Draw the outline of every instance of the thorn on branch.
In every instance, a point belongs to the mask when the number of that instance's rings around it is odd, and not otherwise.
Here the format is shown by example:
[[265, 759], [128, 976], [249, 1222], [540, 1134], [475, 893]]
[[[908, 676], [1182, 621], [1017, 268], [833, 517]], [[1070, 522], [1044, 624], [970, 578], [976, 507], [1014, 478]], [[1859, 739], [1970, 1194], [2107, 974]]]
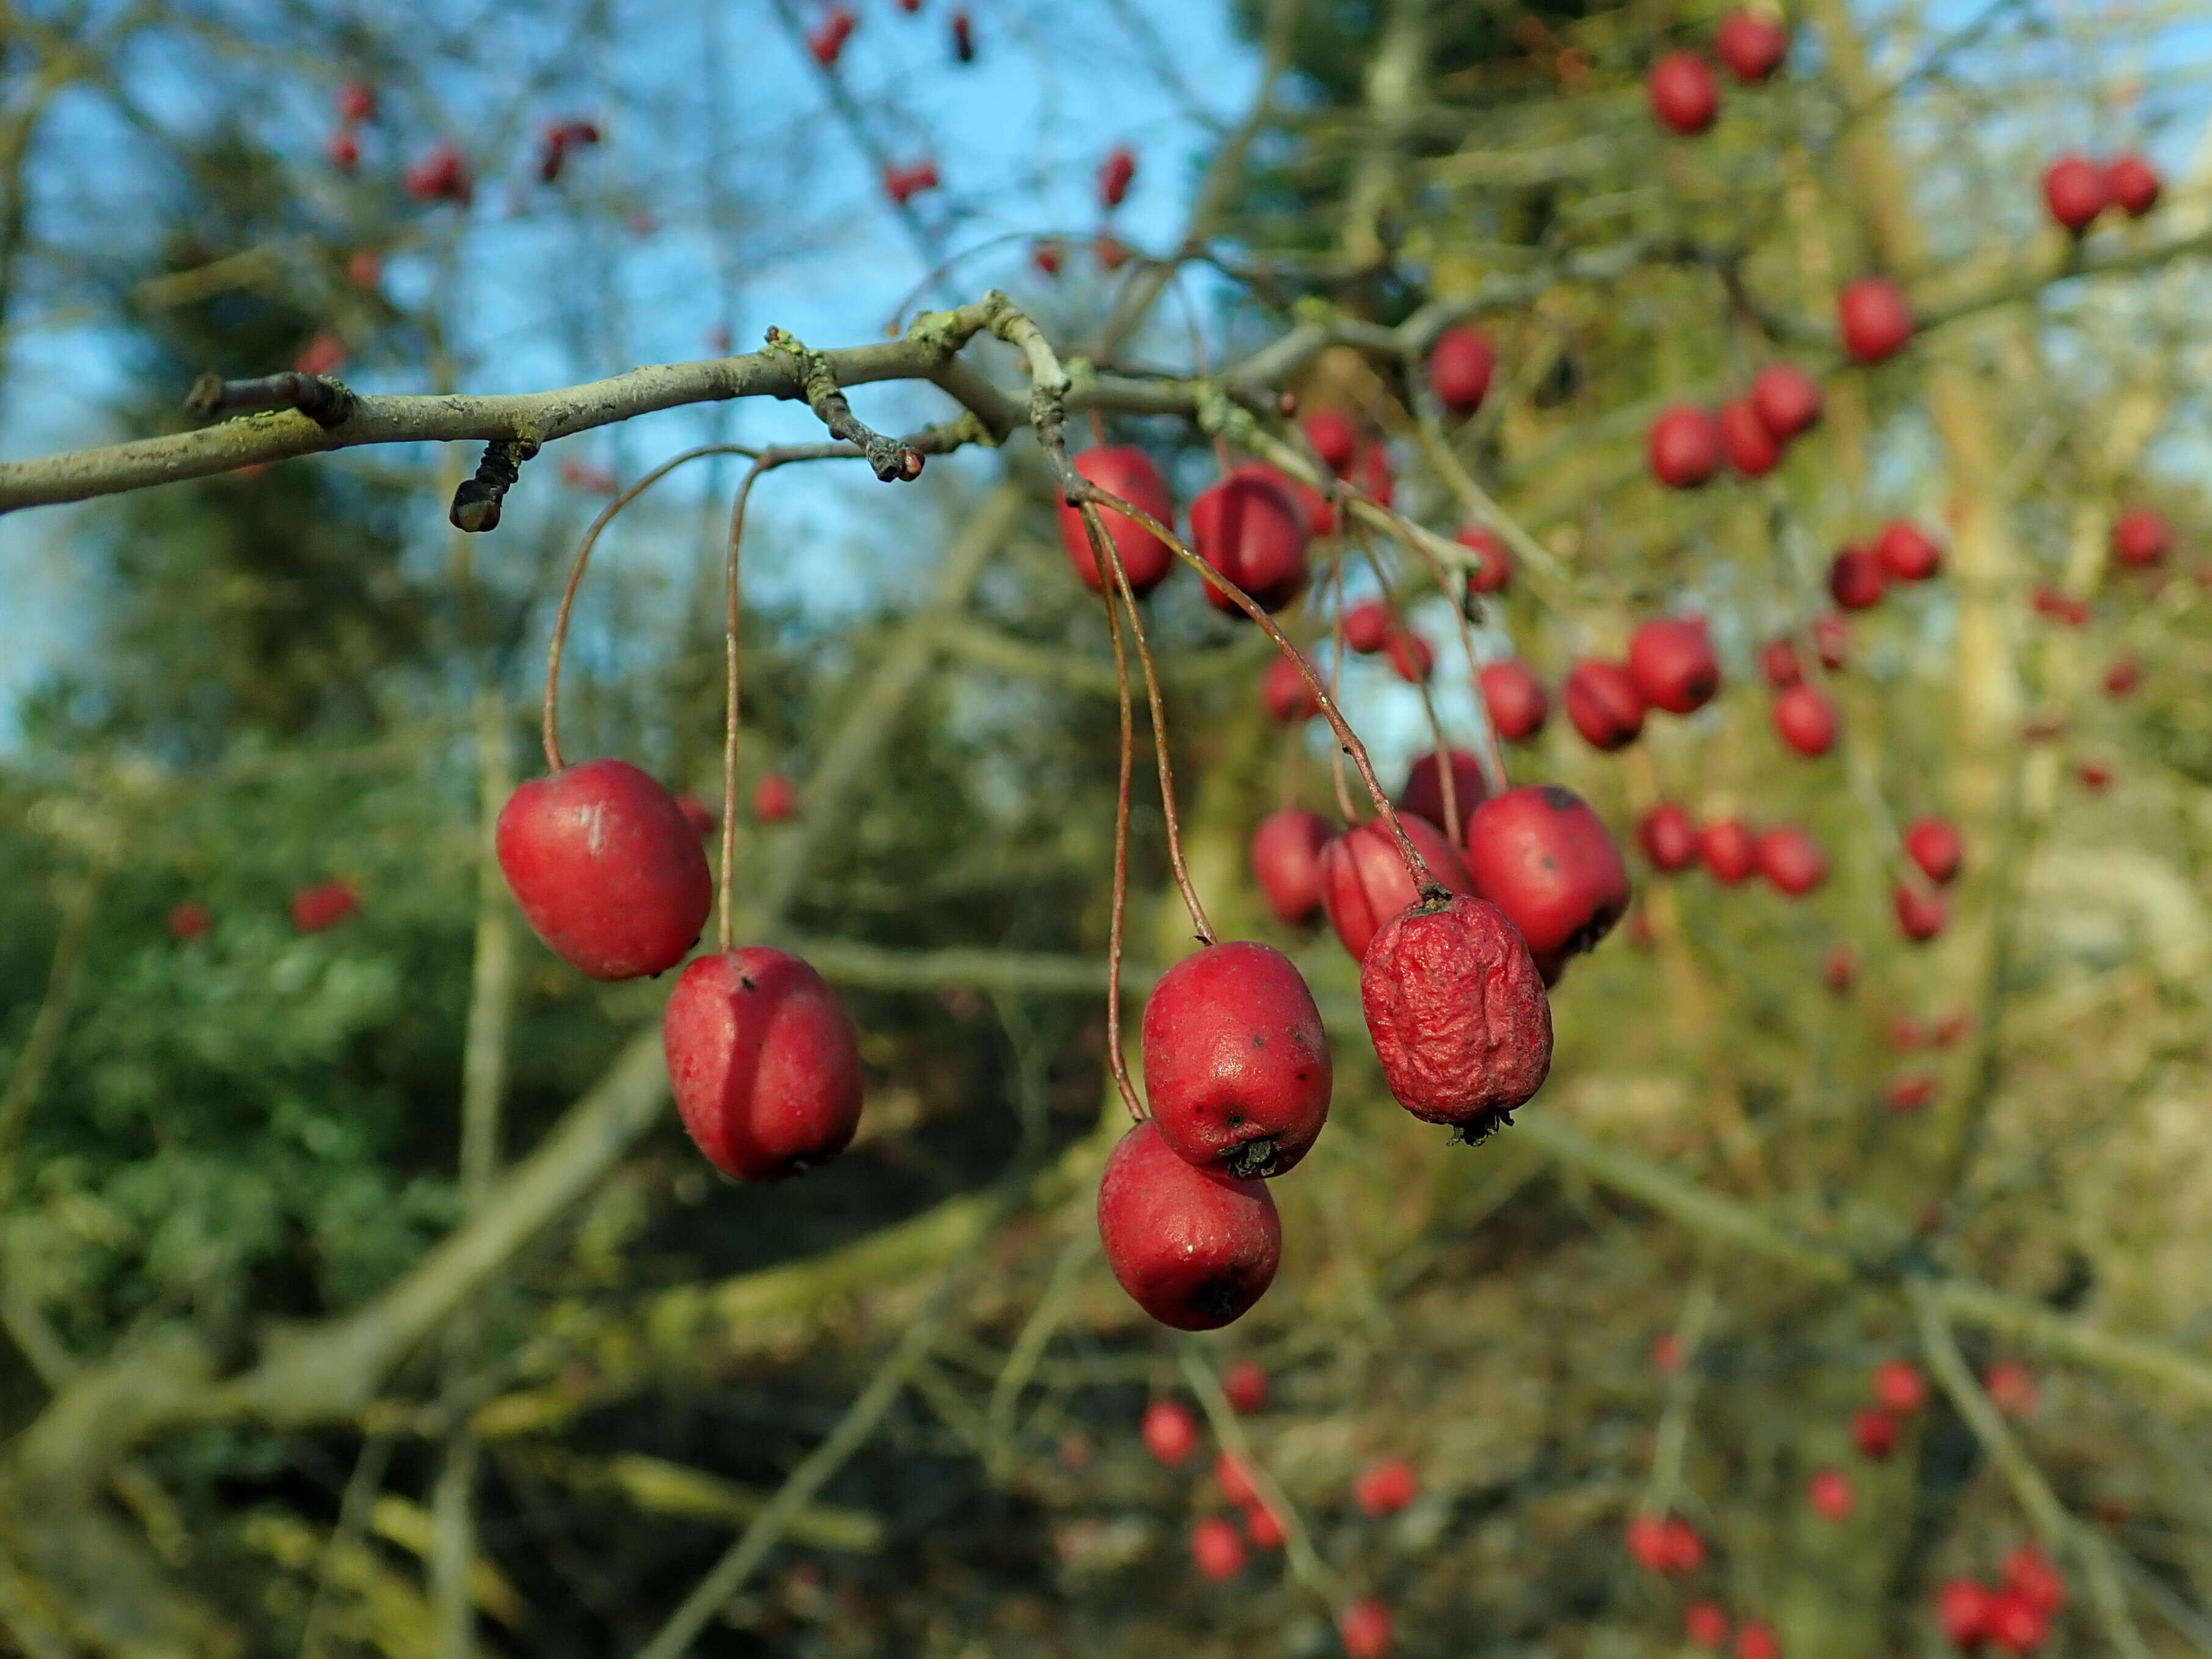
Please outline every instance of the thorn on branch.
[[539, 444], [533, 440], [498, 440], [489, 443], [477, 473], [457, 487], [449, 513], [449, 522], [464, 532], [478, 533], [492, 531], [499, 525], [505, 493], [517, 482], [521, 465], [538, 453]]
[[803, 396], [832, 435], [858, 447], [881, 482], [911, 482], [920, 476], [924, 467], [924, 453], [911, 442], [881, 435], [855, 417], [825, 358], [778, 327], [770, 326], [766, 336], [768, 346], [796, 353], [800, 359]]
[[197, 379], [185, 400], [186, 412], [203, 422], [226, 414], [285, 407], [297, 410], [325, 429], [340, 426], [353, 415], [356, 397], [342, 381], [331, 377], [289, 371], [256, 379], [229, 380], [211, 370]]

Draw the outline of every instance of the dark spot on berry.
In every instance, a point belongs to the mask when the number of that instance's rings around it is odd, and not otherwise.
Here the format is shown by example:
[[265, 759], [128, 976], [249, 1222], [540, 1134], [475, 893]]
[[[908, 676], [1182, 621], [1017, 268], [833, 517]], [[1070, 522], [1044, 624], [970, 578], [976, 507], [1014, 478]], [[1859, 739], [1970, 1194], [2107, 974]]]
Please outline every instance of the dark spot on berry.
[[1558, 811], [1570, 811], [1577, 803], [1577, 799], [1570, 790], [1557, 785], [1540, 786], [1540, 793], [1547, 804]]
[[1256, 1048], [1263, 1048], [1266, 1045], [1266, 1039], [1263, 1034], [1255, 1033], [1252, 1037], [1253, 1046]]
[[1218, 1322], [1226, 1322], [1240, 1311], [1244, 1303], [1243, 1285], [1240, 1278], [1233, 1275], [1222, 1275], [1206, 1280], [1194, 1290], [1191, 1299], [1193, 1308], [1206, 1318]]
[[742, 989], [745, 992], [750, 993], [754, 992], [757, 988], [747, 975], [741, 974], [739, 977], [739, 983]]

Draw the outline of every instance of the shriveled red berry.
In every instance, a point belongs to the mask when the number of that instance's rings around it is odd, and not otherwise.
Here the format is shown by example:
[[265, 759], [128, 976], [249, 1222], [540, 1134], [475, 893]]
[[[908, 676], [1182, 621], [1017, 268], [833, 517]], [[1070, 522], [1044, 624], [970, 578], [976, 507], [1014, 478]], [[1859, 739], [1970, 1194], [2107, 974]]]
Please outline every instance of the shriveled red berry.
[[1496, 352], [1488, 338], [1477, 330], [1464, 325], [1447, 328], [1437, 339], [1430, 353], [1427, 367], [1431, 386], [1441, 404], [1455, 416], [1470, 414], [1482, 403], [1491, 383], [1496, 365]]
[[1829, 613], [1814, 617], [1808, 627], [1818, 655], [1824, 667], [1832, 672], [1841, 671], [1848, 662], [1850, 645], [1849, 624], [1840, 615]]
[[1483, 665], [1479, 676], [1486, 709], [1500, 738], [1511, 742], [1527, 741], [1540, 732], [1548, 718], [1549, 700], [1541, 683], [1520, 659], [1506, 659]]
[[1887, 576], [1900, 581], [1918, 582], [1932, 578], [1941, 568], [1942, 550], [1939, 545], [1917, 526], [1905, 520], [1893, 520], [1885, 526], [1875, 544], [1875, 553]]
[[1674, 489], [1692, 489], [1705, 484], [1719, 471], [1723, 458], [1723, 438], [1715, 419], [1702, 408], [1685, 404], [1666, 410], [1655, 420], [1647, 434], [1647, 452], [1651, 471], [1660, 483]]
[[1948, 908], [1940, 894], [1923, 891], [1909, 884], [1900, 883], [1895, 888], [1893, 902], [1902, 934], [1911, 942], [1923, 943], [1940, 933], [1948, 920]]
[[1322, 902], [1321, 851], [1334, 834], [1330, 823], [1318, 813], [1288, 807], [1270, 815], [1256, 828], [1250, 846], [1250, 860], [1255, 879], [1279, 921], [1293, 924], [1305, 921]]
[[[1363, 958], [1374, 938], [1386, 922], [1418, 901], [1419, 891], [1384, 823], [1376, 818], [1332, 839], [1321, 854], [1322, 906], [1340, 941], [1355, 959]], [[1415, 815], [1401, 812], [1398, 819], [1435, 880], [1454, 892], [1471, 892], [1473, 886], [1459, 856], [1437, 825]]]
[[1347, 1659], [1386, 1659], [1393, 1642], [1393, 1621], [1389, 1609], [1379, 1601], [1370, 1599], [1353, 1602], [1344, 1608], [1338, 1616], [1338, 1630]]
[[2126, 508], [2115, 521], [2110, 539], [2113, 557], [2123, 565], [2139, 568], [2159, 563], [2172, 548], [2172, 530], [2164, 518], [2150, 507], [2137, 506]]
[[2081, 156], [2069, 154], [2058, 158], [2047, 167], [2042, 178], [2043, 198], [2053, 220], [2072, 234], [2081, 235], [2109, 203], [2108, 183], [2106, 171]]
[[1846, 611], [1865, 610], [1881, 603], [1888, 580], [1882, 562], [1873, 551], [1856, 545], [1841, 550], [1832, 562], [1828, 579], [1829, 591], [1838, 605]]
[[1353, 605], [1344, 613], [1342, 634], [1346, 648], [1362, 654], [1371, 654], [1382, 650], [1391, 632], [1391, 620], [1388, 607], [1379, 600], [1369, 600]]
[[1499, 908], [1525, 939], [1547, 981], [1556, 979], [1568, 956], [1593, 949], [1626, 912], [1632, 892], [1620, 849], [1602, 821], [1577, 794], [1557, 785], [1516, 788], [1481, 805], [1469, 818], [1466, 836], [1467, 868], [1477, 895]]
[[1367, 1516], [1378, 1517], [1402, 1510], [1412, 1504], [1418, 1494], [1419, 1481], [1412, 1465], [1402, 1457], [1389, 1457], [1367, 1466], [1355, 1479], [1353, 1488], [1354, 1504]]
[[1729, 466], [1745, 477], [1759, 477], [1771, 472], [1782, 462], [1783, 447], [1765, 424], [1747, 397], [1723, 404], [1716, 420], [1722, 448]]
[[1818, 841], [1808, 830], [1797, 826], [1784, 826], [1765, 832], [1757, 841], [1756, 855], [1761, 873], [1777, 890], [1790, 896], [1800, 896], [1820, 887], [1828, 876], [1828, 861]]
[[1440, 907], [1418, 906], [1391, 919], [1378, 931], [1362, 959], [1362, 1006], [1387, 1086], [1397, 1102], [1417, 1118], [1455, 1126], [1469, 1139], [1480, 1139], [1539, 1090], [1548, 1073], [1553, 1042], [1548, 999], [1528, 944], [1500, 908], [1480, 899], [1455, 896]]
[[1502, 592], [1509, 589], [1513, 565], [1510, 550], [1503, 538], [1486, 526], [1479, 525], [1462, 527], [1455, 539], [1475, 555], [1475, 562], [1468, 572], [1467, 583], [1469, 592], [1479, 594]]
[[601, 758], [521, 784], [503, 806], [495, 830], [496, 856], [508, 885], [534, 932], [564, 960], [595, 979], [625, 979], [663, 971], [682, 959], [697, 939], [713, 902], [712, 884], [698, 835], [665, 789], [641, 769], [618, 760]]
[[1851, 1432], [1854, 1444], [1862, 1455], [1873, 1461], [1884, 1461], [1894, 1451], [1899, 1437], [1899, 1426], [1895, 1419], [1880, 1410], [1869, 1409], [1861, 1411], [1854, 1416]]
[[1334, 410], [1322, 409], [1310, 413], [1303, 422], [1303, 430], [1318, 458], [1340, 477], [1347, 474], [1358, 454], [1358, 432], [1349, 417]]
[[1297, 663], [1280, 653], [1271, 661], [1262, 680], [1262, 700], [1272, 720], [1285, 725], [1302, 723], [1320, 713], [1320, 698]]
[[1607, 753], [1626, 746], [1641, 734], [1646, 705], [1629, 670], [1622, 664], [1586, 659], [1571, 669], [1564, 686], [1564, 702], [1571, 721], [1587, 743]]
[[671, 996], [664, 1018], [664, 1047], [676, 1104], [687, 1131], [710, 1162], [738, 1180], [764, 1181], [788, 1176], [832, 1158], [850, 1142], [860, 1118], [864, 1086], [857, 1034], [834, 992], [804, 959], [769, 947], [756, 946], [701, 957], [687, 967]]
[[1279, 1221], [1266, 1182], [1238, 1178], [1188, 1163], [1168, 1146], [1152, 1119], [1133, 1125], [1109, 1156], [1099, 1189], [1098, 1218], [1104, 1254], [1118, 1283], [1153, 1319], [1177, 1329], [1204, 1330], [1226, 1326], [1248, 1310], [1273, 1281], [1282, 1247]]
[[1874, 364], [1894, 355], [1910, 341], [1915, 326], [1912, 313], [1902, 289], [1887, 277], [1870, 276], [1856, 279], [1844, 286], [1838, 295], [1839, 331], [1847, 355], [1862, 364]]
[[2131, 218], [2141, 218], [2149, 212], [2160, 198], [2161, 185], [2158, 173], [2141, 155], [2130, 153], [2116, 159], [2106, 169], [2106, 183], [2112, 199]]
[[1200, 1575], [1217, 1583], [1235, 1577], [1243, 1571], [1247, 1558], [1244, 1543], [1232, 1523], [1218, 1516], [1206, 1516], [1194, 1523], [1189, 1541], [1194, 1563]]
[[1904, 834], [1903, 843], [1909, 858], [1931, 882], [1946, 885], [1956, 878], [1963, 860], [1963, 840], [1955, 826], [1942, 817], [1926, 816], [1911, 822]]
[[1835, 743], [1838, 723], [1833, 705], [1818, 689], [1800, 683], [1776, 693], [1771, 707], [1771, 719], [1777, 732], [1792, 750], [1809, 758], [1826, 754]]
[[1739, 820], [1729, 818], [1707, 823], [1700, 833], [1699, 853], [1710, 873], [1724, 884], [1735, 885], [1748, 878], [1757, 868], [1757, 840], [1751, 830]]
[[1936, 1618], [1948, 1642], [1963, 1652], [1978, 1648], [1989, 1637], [1990, 1619], [1996, 1598], [1990, 1589], [1972, 1579], [1960, 1577], [1947, 1581], [1938, 1589], [1936, 1600]]
[[1696, 861], [1698, 855], [1698, 830], [1687, 812], [1678, 803], [1662, 802], [1644, 816], [1638, 826], [1638, 842], [1655, 868], [1670, 873], [1680, 871]]
[[[1394, 802], [1402, 811], [1414, 814], [1433, 824], [1444, 824], [1443, 774], [1432, 749], [1416, 757], [1411, 764], [1407, 780]], [[1486, 796], [1486, 786], [1478, 758], [1468, 750], [1453, 746], [1449, 751], [1455, 808], [1461, 823]]]
[[1140, 1436], [1146, 1447], [1158, 1462], [1170, 1468], [1181, 1465], [1199, 1444], [1200, 1431], [1196, 1418], [1188, 1407], [1176, 1401], [1157, 1401], [1148, 1406], [1140, 1422]]
[[[1193, 500], [1190, 515], [1192, 546], [1201, 560], [1237, 586], [1261, 608], [1272, 612], [1292, 601], [1305, 583], [1306, 521], [1294, 500], [1271, 469], [1247, 463]], [[1210, 580], [1205, 583], [1207, 599], [1218, 609], [1237, 617], [1246, 614], [1225, 590]]]
[[1749, 399], [1761, 422], [1773, 438], [1784, 443], [1813, 427], [1820, 420], [1824, 402], [1818, 382], [1796, 364], [1782, 362], [1766, 365], [1753, 377]]
[[[1176, 517], [1172, 496], [1149, 454], [1135, 446], [1096, 446], [1073, 457], [1074, 470], [1085, 479], [1143, 511], [1171, 529]], [[1110, 539], [1133, 591], [1142, 594], [1160, 584], [1177, 562], [1172, 551], [1139, 522], [1109, 507], [1097, 507], [1101, 526]], [[1111, 573], [1102, 573], [1080, 509], [1062, 500], [1056, 504], [1056, 515], [1063, 550], [1072, 568], [1093, 591], [1102, 590]]]
[[1205, 947], [1170, 966], [1146, 1001], [1141, 1030], [1142, 1065], [1154, 1123], [1162, 1139], [1178, 1155], [1195, 1164], [1248, 1176], [1279, 1175], [1294, 1167], [1314, 1142], [1327, 1119], [1333, 1079], [1332, 1059], [1321, 1018], [1302, 974], [1284, 954], [1256, 941], [1230, 941]]
[[1242, 1415], [1249, 1415], [1263, 1408], [1269, 1395], [1269, 1378], [1265, 1370], [1254, 1361], [1243, 1360], [1231, 1366], [1222, 1377], [1223, 1392], [1233, 1410]]
[[1645, 703], [1675, 714], [1689, 714], [1710, 701], [1721, 686], [1720, 669], [1702, 617], [1671, 617], [1650, 620], [1641, 625], [1632, 637], [1627, 659], [1628, 671], [1636, 690]]
[[1719, 1651], [1727, 1641], [1730, 1626], [1728, 1613], [1719, 1604], [1706, 1600], [1691, 1603], [1684, 1613], [1684, 1638], [1693, 1646], [1711, 1651]]
[[1702, 132], [1711, 127], [1718, 109], [1718, 90], [1710, 68], [1699, 55], [1687, 51], [1668, 53], [1656, 63], [1646, 76], [1646, 95], [1655, 116], [1670, 130], [1686, 136]]

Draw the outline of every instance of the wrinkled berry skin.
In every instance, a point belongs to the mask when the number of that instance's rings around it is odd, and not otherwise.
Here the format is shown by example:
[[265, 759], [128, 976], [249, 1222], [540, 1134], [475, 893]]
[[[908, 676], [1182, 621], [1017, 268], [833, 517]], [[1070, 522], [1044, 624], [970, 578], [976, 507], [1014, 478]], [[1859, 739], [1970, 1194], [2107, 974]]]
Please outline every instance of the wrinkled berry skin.
[[1168, 1146], [1152, 1119], [1134, 1125], [1109, 1155], [1098, 1192], [1098, 1218], [1103, 1252], [1118, 1283], [1152, 1318], [1174, 1328], [1195, 1331], [1218, 1328], [1234, 1322], [1255, 1303], [1271, 1283], [1280, 1261], [1281, 1228], [1272, 1196], [1263, 1181], [1243, 1180], [1187, 1163]]
[[1376, 934], [1362, 963], [1362, 1005], [1388, 1087], [1401, 1106], [1419, 1119], [1457, 1126], [1468, 1139], [1480, 1139], [1540, 1089], [1552, 1063], [1553, 1032], [1547, 995], [1528, 945], [1502, 910], [1483, 900], [1455, 896], [1439, 907], [1419, 906], [1393, 919]]
[[662, 972], [681, 960], [696, 941], [713, 902], [712, 882], [698, 834], [670, 793], [643, 771], [620, 760], [599, 758], [519, 786], [501, 809], [495, 829], [495, 852], [503, 876], [534, 933], [562, 959], [594, 979], [621, 980]]
[[1144, 1075], [1154, 1122], [1169, 1146], [1188, 1162], [1244, 1176], [1278, 1176], [1297, 1165], [1327, 1121], [1333, 1079], [1330, 1049], [1318, 1011], [1299, 970], [1279, 951], [1252, 941], [1232, 941], [1206, 947], [1169, 968], [1145, 1004], [1141, 1035]]
[[[1386, 826], [1376, 818], [1334, 838], [1321, 853], [1322, 897], [1325, 912], [1345, 948], [1356, 959], [1361, 959], [1383, 923], [1419, 900], [1418, 888]], [[1455, 893], [1473, 891], [1460, 857], [1439, 829], [1418, 815], [1401, 811], [1398, 820], [1436, 881]]]
[[1631, 895], [1628, 875], [1619, 848], [1603, 823], [1580, 797], [1557, 785], [1518, 787], [1483, 804], [1468, 817], [1467, 867], [1476, 894], [1501, 909], [1525, 939], [1540, 969], [1550, 963], [1554, 979], [1566, 957], [1594, 948], [1626, 912]]
[[851, 1142], [862, 1106], [863, 1079], [856, 1033], [833, 991], [805, 961], [778, 950], [757, 946], [699, 957], [680, 976], [664, 1016], [664, 1045], [675, 1100], [685, 1127], [707, 1158], [724, 1172], [745, 1182], [781, 1179], [833, 1158]]

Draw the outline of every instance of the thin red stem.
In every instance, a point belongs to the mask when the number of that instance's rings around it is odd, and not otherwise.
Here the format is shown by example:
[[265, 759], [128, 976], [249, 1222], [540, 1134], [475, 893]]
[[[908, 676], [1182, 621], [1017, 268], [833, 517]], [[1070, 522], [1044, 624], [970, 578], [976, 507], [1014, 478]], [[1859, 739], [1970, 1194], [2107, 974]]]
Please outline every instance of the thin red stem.
[[1133, 756], [1133, 713], [1127, 664], [1115, 595], [1101, 586], [1116, 665], [1120, 719], [1120, 739], [1112, 893], [1109, 927], [1107, 1042], [1110, 1072], [1132, 1119], [1140, 1122], [1147, 1115], [1129, 1078], [1121, 1036], [1121, 975], [1127, 883], [1127, 850]]
[[[1455, 775], [1448, 740], [1437, 714], [1427, 681], [1424, 679], [1415, 682], [1431, 735], [1432, 749], [1440, 771], [1438, 779], [1444, 817], [1443, 830], [1450, 844], [1457, 848], [1461, 839], [1461, 823]], [[1410, 647], [1402, 643], [1411, 640], [1412, 633], [1382, 562], [1363, 526], [1356, 532], [1362, 552], [1378, 582], [1389, 626], [1401, 641], [1407, 666], [1413, 665], [1415, 659]]]
[[719, 950], [726, 954], [733, 945], [732, 883], [738, 800], [738, 767], [740, 720], [739, 633], [740, 614], [739, 561], [744, 517], [750, 491], [762, 474], [776, 464], [771, 457], [763, 457], [750, 469], [735, 497], [726, 557], [726, 721], [717, 928]]

